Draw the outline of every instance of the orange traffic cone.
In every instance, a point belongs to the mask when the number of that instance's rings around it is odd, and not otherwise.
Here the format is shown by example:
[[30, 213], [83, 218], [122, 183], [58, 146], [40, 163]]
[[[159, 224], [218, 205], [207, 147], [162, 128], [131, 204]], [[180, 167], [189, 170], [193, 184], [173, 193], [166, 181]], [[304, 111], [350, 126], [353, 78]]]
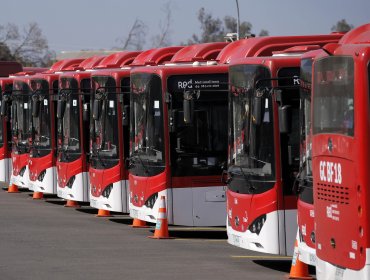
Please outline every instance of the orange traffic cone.
[[98, 217], [109, 217], [113, 216], [111, 215], [109, 210], [99, 209], [98, 212], [99, 213], [95, 216]]
[[138, 219], [134, 218], [131, 227], [136, 228], [147, 228], [150, 227], [146, 225], [146, 221], [145, 221]]
[[80, 206], [77, 201], [71, 200], [67, 200], [66, 205], [65, 203], [64, 207], [79, 208]]
[[33, 192], [33, 197], [32, 198], [36, 200], [43, 199], [43, 193], [41, 192], [35, 192], [37, 191]]
[[291, 268], [289, 276], [289, 279], [314, 279], [314, 278], [310, 276], [308, 269], [308, 265], [304, 263], [299, 260], [298, 240], [299, 237], [297, 232], [297, 238], [296, 236], [294, 251], [293, 255]]
[[7, 192], [10, 193], [18, 193], [20, 192], [17, 185], [13, 184], [9, 186]]
[[167, 218], [166, 207], [165, 196], [161, 196], [161, 199], [158, 213], [156, 226], [155, 229], [154, 234], [153, 236], [149, 236], [149, 238], [158, 239], [171, 239], [171, 237], [169, 237], [168, 226], [168, 222]]

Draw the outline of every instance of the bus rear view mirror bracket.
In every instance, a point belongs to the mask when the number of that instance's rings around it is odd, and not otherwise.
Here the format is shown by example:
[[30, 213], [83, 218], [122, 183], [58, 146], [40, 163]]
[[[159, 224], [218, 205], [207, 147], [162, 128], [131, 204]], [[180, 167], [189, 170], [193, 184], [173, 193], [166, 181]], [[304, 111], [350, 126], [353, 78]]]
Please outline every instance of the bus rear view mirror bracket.
[[183, 109], [184, 119], [184, 123], [188, 125], [192, 125], [193, 124], [194, 114], [194, 98], [198, 99], [200, 96], [200, 91], [186, 91], [184, 92]]
[[92, 115], [94, 120], [98, 120], [100, 117], [102, 109], [102, 100], [98, 99], [95, 99], [93, 103], [93, 110]]
[[66, 101], [62, 99], [60, 99], [59, 101], [58, 99], [57, 106], [57, 117], [58, 119], [62, 119], [64, 115], [66, 107]]
[[5, 96], [4, 95], [1, 101], [1, 117], [3, 117], [7, 116], [7, 114], [9, 107], [8, 100], [6, 99], [9, 99]]
[[280, 133], [287, 134], [291, 132], [292, 128], [291, 129], [292, 123], [292, 117], [291, 106], [289, 105], [279, 106], [279, 127]]
[[32, 101], [32, 117], [37, 118], [39, 115], [41, 102], [38, 97], [39, 96], [33, 96]]
[[90, 116], [90, 109], [89, 105], [90, 107], [89, 103], [83, 103], [83, 121], [87, 122], [88, 120], [89, 122]]
[[124, 105], [122, 109], [122, 124], [123, 126], [127, 126], [129, 125], [129, 121], [130, 107], [129, 105]]

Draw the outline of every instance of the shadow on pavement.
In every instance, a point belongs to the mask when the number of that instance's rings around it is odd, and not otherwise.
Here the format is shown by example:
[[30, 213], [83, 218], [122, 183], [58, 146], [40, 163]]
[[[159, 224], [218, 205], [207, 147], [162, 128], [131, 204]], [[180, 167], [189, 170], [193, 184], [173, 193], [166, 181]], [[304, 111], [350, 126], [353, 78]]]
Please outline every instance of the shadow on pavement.
[[[291, 260], [287, 259], [288, 260], [253, 260], [253, 262], [264, 267], [275, 270], [283, 272], [285, 272], [288, 274], [290, 273], [291, 265]], [[309, 274], [312, 275], [316, 275], [316, 271], [314, 266], [308, 266], [309, 268]]]
[[[172, 237], [176, 238], [197, 239], [223, 239], [227, 240], [227, 236], [226, 231], [214, 230], [197, 230], [196, 228], [189, 230], [176, 230], [170, 229], [168, 234]], [[154, 229], [150, 231], [154, 233]]]

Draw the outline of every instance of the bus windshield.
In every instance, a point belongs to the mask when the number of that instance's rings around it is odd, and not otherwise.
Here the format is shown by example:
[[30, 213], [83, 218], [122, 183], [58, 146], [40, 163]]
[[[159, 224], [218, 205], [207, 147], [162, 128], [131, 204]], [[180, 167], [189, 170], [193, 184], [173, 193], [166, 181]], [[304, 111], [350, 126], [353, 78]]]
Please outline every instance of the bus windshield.
[[49, 88], [47, 80], [32, 80], [37, 86], [37, 88], [32, 99], [38, 99], [40, 102], [40, 109], [37, 117], [33, 117], [33, 142], [33, 157], [40, 157], [44, 156], [50, 152], [51, 148], [51, 118], [50, 105]]
[[143, 73], [141, 74], [133, 74], [131, 78], [130, 113], [130, 158], [135, 162], [131, 168], [134, 173], [139, 176], [151, 176], [158, 174], [164, 170], [164, 145], [163, 122], [162, 88], [160, 78], [156, 75]]
[[[198, 176], [221, 175], [227, 161], [227, 122], [228, 76], [227, 72], [220, 74], [210, 74], [182, 75], [170, 76], [167, 81], [167, 85], [168, 91], [171, 96], [171, 101], [168, 105], [172, 120], [172, 125], [170, 122], [170, 141], [171, 171], [173, 176]], [[192, 100], [193, 120], [189, 123], [184, 123], [184, 114], [183, 103], [185, 98], [189, 98], [190, 94]], [[184, 84], [184, 80], [188, 82], [187, 89], [184, 89], [178, 85]]]
[[[229, 98], [229, 154], [228, 159], [229, 171], [232, 176], [240, 175], [248, 180], [251, 179], [263, 181], [274, 179], [274, 147], [273, 124], [273, 112], [272, 99], [270, 94], [266, 94], [261, 97], [256, 97], [256, 89], [271, 87], [271, 82], [268, 80], [271, 76], [269, 71], [266, 67], [259, 65], [236, 65], [229, 68], [230, 91]], [[255, 113], [261, 111], [261, 121], [257, 123]]]
[[58, 120], [59, 134], [62, 139], [60, 148], [61, 154], [60, 160], [63, 162], [70, 162], [76, 160], [79, 156], [81, 151], [80, 144], [80, 138], [79, 134], [80, 130], [80, 122], [79, 113], [80, 107], [78, 95], [78, 81], [74, 78], [64, 78], [64, 77], [60, 79], [60, 87], [61, 89], [60, 94], [63, 95], [66, 101], [66, 105], [64, 113], [63, 118]]
[[312, 175], [312, 144], [310, 134], [311, 136], [311, 91], [312, 69], [312, 58], [306, 58], [308, 59], [303, 59], [301, 63], [300, 76], [301, 83], [300, 84], [300, 144], [300, 156], [298, 180], [299, 182], [299, 191], [300, 199], [305, 202], [312, 204], [313, 202]]
[[29, 138], [31, 137], [32, 127], [31, 102], [31, 91], [29, 86], [24, 82], [19, 81], [15, 81], [13, 87], [13, 98], [11, 114], [11, 120], [12, 132], [14, 143], [13, 147], [17, 153], [29, 153]]
[[352, 57], [334, 56], [319, 59], [315, 64], [314, 77], [313, 120], [313, 134], [330, 133], [340, 134], [348, 136], [354, 136], [354, 62]]
[[102, 169], [112, 167], [117, 164], [119, 159], [118, 142], [118, 118], [117, 95], [116, 83], [113, 77], [107, 76], [94, 76], [92, 78], [95, 95], [94, 99], [100, 99], [102, 102], [101, 113], [98, 119], [94, 121], [94, 126], [93, 144], [92, 148], [93, 150], [92, 167]]

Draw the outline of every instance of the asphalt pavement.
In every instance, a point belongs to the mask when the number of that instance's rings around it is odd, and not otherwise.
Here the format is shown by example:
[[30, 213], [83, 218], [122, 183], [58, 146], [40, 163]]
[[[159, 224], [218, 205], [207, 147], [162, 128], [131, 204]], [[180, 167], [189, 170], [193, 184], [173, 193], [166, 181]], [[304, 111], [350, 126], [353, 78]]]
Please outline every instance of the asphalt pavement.
[[78, 209], [63, 207], [64, 201], [54, 196], [47, 196], [42, 200], [33, 200], [30, 192], [22, 192], [14, 195], [0, 189], [0, 280], [47, 279], [101, 280], [120, 279], [154, 279], [158, 280], [223, 279], [256, 279], [260, 280], [285, 279], [290, 269], [291, 259], [286, 257], [262, 254], [228, 245], [225, 228], [208, 228], [170, 227], [170, 234], [175, 239], [165, 240], [154, 240], [146, 237], [153, 234], [154, 227], [139, 229], [131, 228], [132, 219], [127, 215], [117, 213], [110, 217], [99, 218], [95, 216], [97, 210], [85, 205]]

